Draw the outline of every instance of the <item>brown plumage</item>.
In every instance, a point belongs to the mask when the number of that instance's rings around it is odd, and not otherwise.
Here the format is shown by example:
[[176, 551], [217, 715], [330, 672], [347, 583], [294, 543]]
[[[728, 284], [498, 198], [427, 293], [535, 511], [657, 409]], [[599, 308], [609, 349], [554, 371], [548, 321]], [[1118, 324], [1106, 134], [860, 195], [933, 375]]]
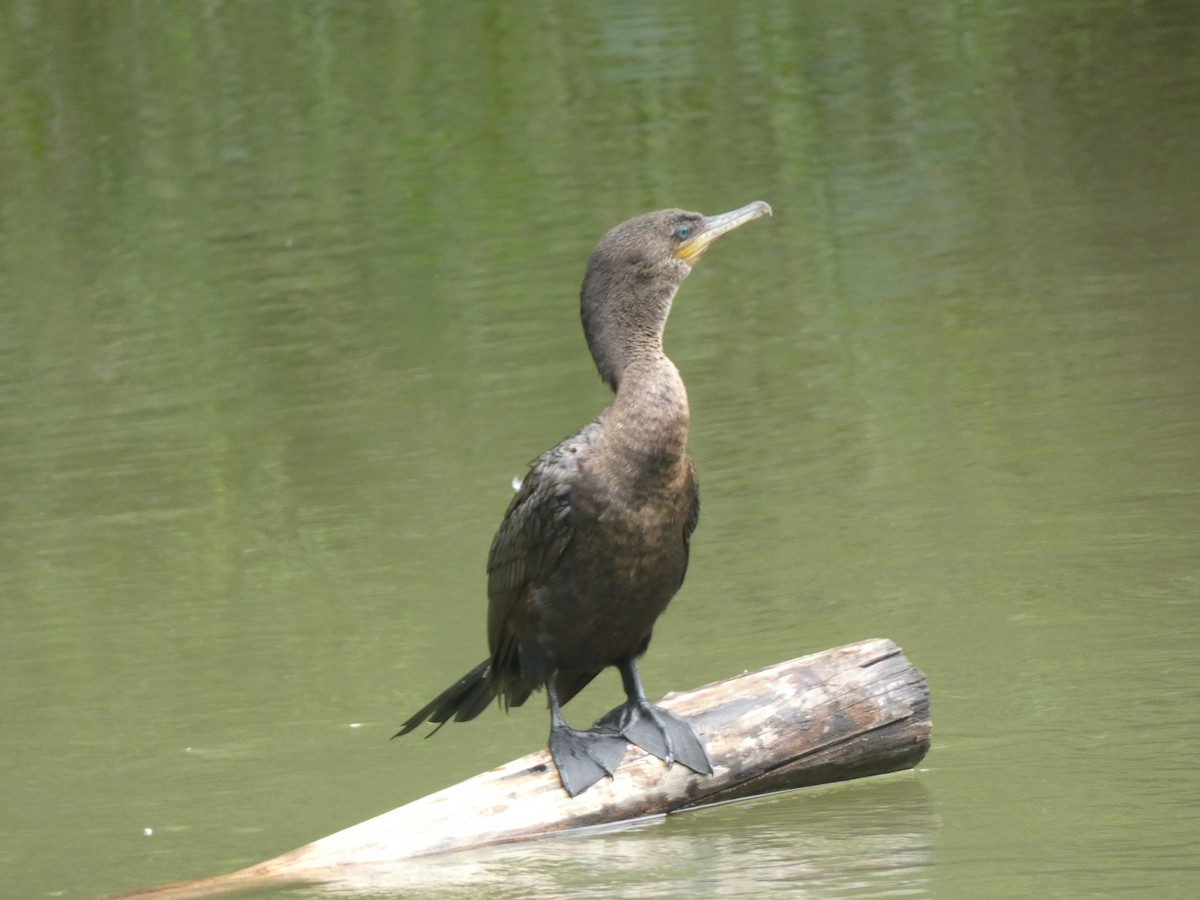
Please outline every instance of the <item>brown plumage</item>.
[[[714, 217], [674, 209], [651, 213], [618, 225], [603, 236], [590, 258], [581, 293], [581, 316], [590, 351], [602, 378], [615, 392], [614, 402], [589, 424], [533, 461], [493, 540], [488, 561], [488, 633], [490, 657], [404, 722], [398, 734], [408, 733], [426, 721], [471, 720], [497, 696], [505, 706], [520, 706], [540, 685], [548, 688], [552, 723], [549, 745], [565, 788], [574, 796], [617, 768], [628, 740], [670, 763], [676, 760], [701, 773], [712, 772], [703, 744], [687, 722], [646, 701], [635, 663], [648, 646], [654, 624], [680, 586], [688, 565], [689, 541], [699, 516], [698, 480], [686, 447], [689, 422], [687, 395], [677, 369], [663, 353], [662, 336], [675, 293], [703, 252], [722, 234], [770, 212], [768, 204], [760, 202]], [[560, 708], [609, 665], [619, 668], [628, 700], [587, 731], [571, 729], [563, 721]]]

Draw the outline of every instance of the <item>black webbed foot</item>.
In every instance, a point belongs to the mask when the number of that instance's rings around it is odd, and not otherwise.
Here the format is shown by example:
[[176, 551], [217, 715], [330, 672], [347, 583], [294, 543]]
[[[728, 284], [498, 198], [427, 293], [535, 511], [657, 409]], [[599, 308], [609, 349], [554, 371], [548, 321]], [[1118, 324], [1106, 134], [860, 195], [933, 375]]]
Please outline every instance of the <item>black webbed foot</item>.
[[700, 774], [709, 775], [713, 772], [711, 760], [703, 743], [693, 728], [687, 721], [663, 708], [654, 706], [647, 701], [630, 700], [606, 714], [596, 723], [598, 728], [608, 729], [668, 764], [678, 762]]
[[549, 749], [559, 773], [563, 786], [571, 797], [575, 797], [589, 788], [602, 778], [614, 774], [625, 753], [626, 741], [618, 735], [607, 731], [581, 731], [562, 725], [552, 727], [549, 740]]

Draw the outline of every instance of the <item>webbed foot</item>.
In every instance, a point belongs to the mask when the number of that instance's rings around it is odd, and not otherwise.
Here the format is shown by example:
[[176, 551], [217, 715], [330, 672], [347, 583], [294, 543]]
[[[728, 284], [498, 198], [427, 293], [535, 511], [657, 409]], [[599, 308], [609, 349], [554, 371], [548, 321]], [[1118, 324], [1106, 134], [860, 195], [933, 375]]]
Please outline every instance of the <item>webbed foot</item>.
[[625, 753], [626, 743], [620, 736], [608, 731], [581, 731], [562, 725], [552, 727], [549, 740], [549, 750], [557, 768], [564, 788], [572, 798], [579, 795], [605, 776], [613, 776]]
[[700, 774], [708, 775], [713, 773], [712, 763], [705, 746], [693, 728], [687, 721], [663, 708], [654, 706], [647, 701], [631, 700], [606, 714], [596, 723], [598, 728], [608, 729], [668, 764], [678, 762]]

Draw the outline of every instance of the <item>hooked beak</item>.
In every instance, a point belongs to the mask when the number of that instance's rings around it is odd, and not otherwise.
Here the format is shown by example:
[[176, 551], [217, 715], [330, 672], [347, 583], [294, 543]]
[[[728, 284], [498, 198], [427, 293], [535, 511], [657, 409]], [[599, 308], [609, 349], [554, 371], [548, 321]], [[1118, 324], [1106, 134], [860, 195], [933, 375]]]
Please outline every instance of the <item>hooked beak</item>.
[[676, 252], [676, 256], [690, 265], [694, 264], [702, 255], [719, 237], [748, 222], [763, 216], [772, 216], [772, 209], [765, 201], [757, 200], [736, 210], [705, 218], [702, 228], [695, 234], [680, 244]]

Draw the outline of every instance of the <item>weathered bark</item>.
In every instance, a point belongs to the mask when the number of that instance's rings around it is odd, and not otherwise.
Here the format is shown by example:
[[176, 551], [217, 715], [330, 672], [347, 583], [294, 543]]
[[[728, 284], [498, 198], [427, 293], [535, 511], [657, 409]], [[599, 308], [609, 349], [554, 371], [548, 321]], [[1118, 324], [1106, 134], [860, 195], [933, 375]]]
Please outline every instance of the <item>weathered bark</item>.
[[701, 776], [680, 765], [669, 767], [631, 745], [615, 777], [604, 780], [574, 799], [563, 791], [546, 749], [542, 750], [260, 864], [226, 876], [141, 891], [126, 897], [196, 897], [278, 883], [338, 881], [354, 867], [396, 863], [416, 857], [521, 840], [590, 826], [609, 825], [787, 789], [892, 772], [915, 766], [929, 749], [931, 728], [927, 682], [890, 640], [876, 639], [832, 649], [665, 698], [662, 705], [689, 719], [706, 744], [714, 764], [713, 776]]

